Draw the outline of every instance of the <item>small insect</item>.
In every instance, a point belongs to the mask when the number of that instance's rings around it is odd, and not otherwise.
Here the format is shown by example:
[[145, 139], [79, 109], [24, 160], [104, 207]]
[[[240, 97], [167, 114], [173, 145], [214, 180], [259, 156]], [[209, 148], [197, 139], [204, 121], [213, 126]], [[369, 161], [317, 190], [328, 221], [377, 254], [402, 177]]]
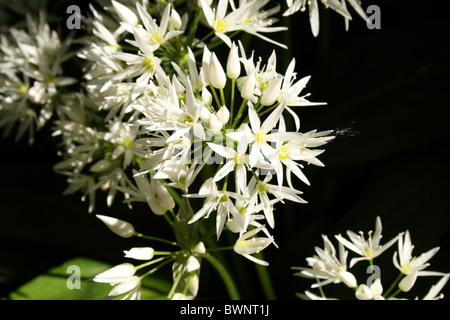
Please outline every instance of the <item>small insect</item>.
[[343, 136], [350, 137], [355, 136], [361, 132], [355, 131], [356, 121], [351, 121], [343, 125], [338, 125], [335, 132], [336, 132], [336, 136]]

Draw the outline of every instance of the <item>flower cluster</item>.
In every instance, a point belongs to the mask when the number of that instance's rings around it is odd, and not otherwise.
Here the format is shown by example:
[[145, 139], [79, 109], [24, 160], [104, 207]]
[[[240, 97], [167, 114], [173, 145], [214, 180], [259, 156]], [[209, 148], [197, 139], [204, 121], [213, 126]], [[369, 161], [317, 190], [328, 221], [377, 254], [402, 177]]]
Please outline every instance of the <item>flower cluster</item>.
[[[288, 30], [283, 26], [276, 26], [281, 6], [266, 8], [270, 0], [124, 1], [111, 0], [99, 8], [92, 4], [83, 19], [84, 36], [77, 38], [71, 32], [64, 40], [50, 26], [42, 12], [37, 19], [27, 16], [27, 29], [11, 27], [0, 39], [0, 125], [8, 135], [18, 126], [16, 136], [18, 140], [28, 132], [29, 142], [33, 143], [35, 131], [49, 124], [53, 137], [57, 139], [61, 161], [54, 166], [56, 172], [67, 177], [68, 186], [64, 194], [82, 193], [82, 201], [88, 201], [88, 209], [115, 234], [124, 238], [139, 237], [153, 243], [148, 246], [132, 248], [124, 252], [124, 258], [143, 262], [138, 265], [125, 262], [96, 276], [93, 281], [114, 285], [109, 296], [130, 299], [140, 299], [141, 281], [168, 264], [172, 265], [173, 285], [167, 297], [171, 299], [194, 299], [198, 294], [201, 263], [205, 259], [215, 266], [221, 263], [210, 253], [228, 249], [260, 265], [267, 266], [268, 262], [258, 253], [272, 245], [277, 247], [273, 233], [276, 223], [276, 206], [287, 202], [306, 203], [298, 186], [311, 184], [305, 173], [307, 165], [324, 166], [319, 157], [324, 151], [323, 147], [334, 138], [332, 130], [301, 130], [298, 108], [327, 104], [309, 101], [310, 94], [304, 91], [311, 76], [299, 76], [296, 71], [296, 60], [292, 59], [285, 70], [280, 70], [276, 49], [265, 59], [249, 48], [240, 34], [246, 33], [285, 50], [287, 46], [266, 35]], [[409, 233], [403, 241], [401, 234], [384, 246], [379, 245], [381, 224], [378, 220], [375, 235], [367, 240], [349, 232], [350, 241], [338, 236], [341, 252], [338, 260], [332, 243], [324, 236], [325, 250], [317, 249], [318, 256], [308, 259], [311, 269], [301, 269], [301, 275], [319, 279], [318, 287], [333, 282], [342, 282], [357, 290], [357, 297], [381, 297], [381, 285], [378, 281], [369, 287], [360, 286], [346, 266], [347, 248], [363, 256], [352, 260], [350, 267], [361, 259], [371, 260], [397, 241], [401, 247], [395, 265], [407, 276], [399, 283], [402, 290], [411, 285], [417, 276], [428, 275], [423, 269], [424, 264], [435, 252], [426, 253], [425, 258], [410, 259]], [[175, 240], [169, 240], [141, 233], [133, 223], [98, 213], [98, 192], [106, 192], [106, 205], [111, 206], [120, 198], [132, 210], [137, 201], [168, 222]], [[281, 15], [288, 16], [309, 6], [313, 34], [317, 36], [319, 28], [317, 1], [286, 1], [289, 9]], [[347, 24], [350, 19], [345, 0], [321, 1], [343, 16]], [[72, 63], [82, 73], [81, 79], [67, 75], [65, 66]], [[225, 231], [235, 236], [230, 246], [217, 247]], [[348, 1], [365, 20], [365, 14], [358, 3]], [[155, 250], [157, 245], [169, 246], [170, 250]], [[219, 273], [227, 272], [218, 266]]]
[[[306, 259], [309, 267], [292, 267], [299, 272], [294, 275], [306, 278], [315, 279], [316, 283], [310, 287], [314, 289], [318, 288], [320, 293], [316, 294], [308, 290], [298, 296], [305, 299], [320, 300], [336, 299], [326, 296], [323, 289], [324, 285], [342, 283], [354, 291], [354, 296], [359, 300], [374, 300], [399, 299], [398, 294], [408, 292], [413, 288], [418, 276], [437, 276], [442, 278], [429, 291], [422, 300], [431, 300], [442, 299], [443, 295], [439, 293], [450, 278], [450, 273], [446, 273], [425, 270], [429, 265], [428, 261], [438, 252], [439, 246], [417, 256], [412, 256], [413, 246], [411, 242], [410, 234], [408, 230], [399, 234], [385, 244], [381, 244], [382, 232], [381, 218], [376, 217], [375, 232], [369, 231], [366, 239], [363, 232], [357, 234], [351, 231], [347, 231], [348, 239], [339, 234], [335, 236], [339, 246], [338, 253], [332, 243], [326, 235], [322, 236], [324, 243], [324, 248], [315, 247], [316, 255]], [[383, 287], [380, 274], [375, 271], [375, 267], [382, 268], [374, 264], [374, 259], [378, 257], [397, 242], [398, 247], [393, 256], [393, 264], [400, 273], [387, 290]], [[358, 281], [354, 272], [349, 271], [360, 261], [369, 261], [368, 269], [372, 274], [364, 284]], [[348, 250], [356, 253], [357, 257], [351, 259], [347, 267]]]
[[[215, 214], [215, 231], [217, 241], [225, 228], [238, 235], [233, 251], [253, 261], [265, 265], [269, 263], [252, 256], [275, 242], [269, 228], [275, 227], [274, 204], [288, 200], [304, 204], [300, 191], [293, 188], [293, 176], [308, 184], [308, 180], [303, 172], [304, 164], [323, 165], [318, 157], [324, 149], [316, 149], [334, 138], [331, 131], [300, 133], [300, 120], [293, 108], [301, 106], [322, 105], [309, 101], [303, 91], [310, 77], [297, 78], [294, 59], [283, 75], [277, 71], [277, 58], [275, 50], [265, 64], [260, 57], [256, 62], [253, 53], [247, 57], [243, 43], [231, 41], [225, 33], [240, 31], [252, 33], [282, 30], [270, 28], [266, 17], [279, 9], [259, 13], [261, 8], [267, 1], [240, 2], [240, 6], [227, 13], [227, 1], [219, 1], [217, 9], [213, 9], [204, 1], [199, 2], [199, 12], [204, 12], [205, 24], [213, 29], [209, 36], [217, 36], [210, 46], [186, 30], [186, 15], [182, 17], [169, 5], [162, 7], [153, 17], [150, 10], [138, 2], [135, 8], [112, 1], [111, 11], [116, 13], [114, 27], [104, 25], [100, 12], [96, 12], [91, 22], [93, 35], [78, 56], [88, 61], [86, 77], [87, 100], [106, 113], [104, 126], [93, 128], [91, 119], [73, 117], [72, 121], [58, 121], [55, 133], [62, 136], [66, 146], [65, 159], [56, 166], [57, 170], [68, 175], [70, 185], [68, 192], [83, 189], [90, 198], [90, 211], [95, 211], [95, 190], [109, 190], [108, 205], [111, 205], [116, 191], [121, 191], [130, 205], [135, 201], [146, 202], [153, 213], [160, 215], [173, 215], [177, 205], [186, 201], [199, 201], [201, 207], [189, 215], [174, 217], [174, 221], [182, 220], [191, 228]], [[178, 270], [186, 268], [196, 243], [190, 239], [187, 243], [177, 243], [184, 249]], [[228, 45], [228, 54], [222, 55], [209, 49], [217, 45], [217, 40]], [[285, 116], [293, 117], [296, 127], [294, 131], [289, 131], [286, 126]], [[185, 279], [186, 289], [192, 282], [191, 271], [180, 278]], [[196, 183], [200, 178], [204, 181], [196, 190]], [[190, 297], [195, 296], [197, 290], [190, 290]]]
[[61, 93], [62, 89], [76, 82], [75, 78], [64, 76], [62, 65], [73, 55], [69, 50], [71, 42], [70, 36], [62, 42], [55, 30], [50, 29], [49, 25], [45, 22], [45, 15], [41, 13], [39, 22], [34, 21], [29, 15], [27, 21], [27, 31], [22, 30], [12, 27], [7, 34], [2, 34], [0, 40], [0, 127], [4, 128], [4, 134], [9, 135], [17, 125], [16, 140], [21, 139], [28, 131], [28, 140], [31, 144], [34, 140], [35, 131], [45, 126], [56, 110], [60, 117], [65, 117], [62, 108], [64, 97]]
[[[332, 130], [300, 132], [300, 118], [294, 108], [326, 104], [309, 101], [305, 88], [311, 77], [297, 77], [295, 58], [283, 72], [277, 67], [277, 51], [273, 51], [265, 62], [236, 37], [243, 31], [282, 48], [287, 47], [264, 34], [287, 30], [284, 26], [274, 26], [281, 6], [265, 9], [269, 1], [214, 1], [198, 0], [189, 11], [181, 2], [141, 1], [130, 3], [113, 0], [102, 9], [90, 4], [90, 13], [82, 19], [87, 33], [83, 38], [62, 40], [50, 29], [42, 13], [38, 23], [28, 17], [28, 32], [11, 28], [10, 37], [2, 36], [2, 77], [1, 124], [11, 129], [19, 121], [19, 137], [29, 129], [31, 143], [35, 123], [39, 129], [52, 118], [52, 135], [59, 140], [61, 161], [54, 166], [55, 171], [67, 177], [68, 186], [64, 194], [82, 193], [82, 200], [88, 201], [88, 212], [97, 212], [97, 192], [107, 192], [106, 204], [111, 207], [119, 195], [131, 209], [136, 201], [146, 203], [153, 214], [166, 218], [173, 230], [177, 241], [171, 241], [141, 234], [129, 222], [98, 214], [98, 218], [117, 234], [125, 238], [136, 236], [177, 247], [176, 251], [154, 251], [153, 247], [135, 248], [126, 253], [125, 258], [145, 257], [148, 262], [136, 267], [129, 263], [118, 266], [93, 280], [117, 285], [110, 295], [139, 298], [140, 281], [171, 261], [175, 283], [168, 298], [194, 298], [197, 293], [201, 257], [212, 259], [200, 238], [205, 227], [200, 227], [214, 215], [213, 236], [217, 242], [225, 230], [235, 234], [236, 242], [229, 247], [244, 257], [265, 266], [269, 263], [254, 255], [271, 245], [277, 246], [271, 231], [275, 226], [275, 204], [287, 201], [305, 203], [295, 185], [299, 182], [310, 185], [304, 171], [306, 165], [324, 166], [318, 157], [324, 150], [319, 148], [333, 139]], [[69, 59], [82, 65], [81, 90], [62, 89], [77, 80], [64, 76], [62, 64]], [[149, 266], [154, 268], [138, 277], [135, 271]], [[69, 49], [73, 43], [83, 46], [75, 54]], [[289, 128], [287, 118], [295, 124], [295, 128]]]

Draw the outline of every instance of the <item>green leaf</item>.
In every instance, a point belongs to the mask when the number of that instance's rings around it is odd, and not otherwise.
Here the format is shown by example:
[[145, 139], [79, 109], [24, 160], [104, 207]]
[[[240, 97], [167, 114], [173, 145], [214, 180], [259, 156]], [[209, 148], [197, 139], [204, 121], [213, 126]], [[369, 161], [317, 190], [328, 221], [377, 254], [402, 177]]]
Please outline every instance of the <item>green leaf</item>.
[[[101, 300], [107, 298], [112, 288], [111, 284], [98, 283], [91, 281], [96, 275], [112, 267], [111, 265], [103, 262], [83, 257], [77, 257], [51, 269], [44, 274], [38, 276], [9, 294], [5, 299], [18, 300]], [[141, 299], [146, 300], [156, 300], [165, 299], [171, 286], [165, 281], [153, 277], [144, 279], [141, 289]], [[76, 274], [80, 276], [79, 281], [75, 278]]]

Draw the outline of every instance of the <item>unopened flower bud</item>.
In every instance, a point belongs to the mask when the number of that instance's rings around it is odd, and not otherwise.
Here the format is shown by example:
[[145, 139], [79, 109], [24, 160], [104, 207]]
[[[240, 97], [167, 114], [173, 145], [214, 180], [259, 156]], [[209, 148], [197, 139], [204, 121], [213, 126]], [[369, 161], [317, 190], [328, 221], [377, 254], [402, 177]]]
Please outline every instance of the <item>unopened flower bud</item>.
[[223, 125], [219, 120], [216, 115], [217, 114], [212, 113], [211, 115], [210, 113], [209, 121], [210, 129], [214, 132], [219, 132], [223, 127]]
[[353, 288], [357, 286], [357, 281], [355, 277], [352, 273], [345, 271], [340, 271], [339, 273], [341, 281], [347, 285], [348, 287]]
[[182, 21], [180, 16], [176, 10], [172, 8], [170, 18], [170, 22], [174, 29], [180, 30], [182, 25]]
[[208, 85], [211, 83], [210, 74], [210, 67], [211, 53], [207, 47], [205, 47], [203, 51], [202, 60], [202, 68], [201, 72], [203, 77], [203, 80], [206, 85]]
[[228, 77], [232, 79], [236, 79], [239, 77], [241, 70], [240, 62], [239, 60], [238, 49], [234, 42], [233, 42], [228, 56], [227, 65], [227, 73]]
[[190, 256], [187, 261], [186, 264], [186, 271], [189, 272], [195, 271], [199, 269], [200, 268], [200, 264], [198, 260], [198, 259], [193, 256]]
[[199, 242], [194, 248], [193, 251], [196, 253], [200, 254], [204, 254], [206, 251], [206, 250], [205, 246], [203, 242]]
[[226, 83], [226, 75], [215, 53], [212, 53], [211, 56], [209, 68], [211, 85], [216, 88], [218, 89], [222, 89], [225, 87]]
[[401, 280], [398, 286], [403, 292], [408, 292], [414, 285], [417, 278], [417, 272], [415, 272], [409, 275], [408, 275]]
[[204, 105], [209, 106], [212, 104], [212, 99], [213, 99], [212, 95], [205, 86], [202, 90], [202, 100], [204, 103]]
[[380, 279], [376, 279], [373, 283], [370, 288], [372, 293], [375, 297], [377, 297], [381, 296], [383, 292], [383, 288]]
[[103, 172], [111, 168], [112, 166], [112, 162], [108, 160], [104, 159], [100, 160], [93, 165], [91, 166], [90, 171], [93, 172]]
[[205, 107], [204, 106], [200, 115], [200, 118], [203, 124], [204, 125], [209, 127], [210, 116], [211, 114], [207, 108]]
[[243, 99], [250, 100], [254, 96], [254, 92], [256, 83], [256, 79], [254, 75], [254, 73], [251, 73], [246, 79], [243, 84], [241, 91], [241, 96]]
[[196, 273], [195, 275], [190, 278], [188, 288], [194, 298], [197, 295], [199, 287], [199, 278]]
[[230, 113], [227, 107], [226, 106], [222, 106], [217, 112], [216, 115], [218, 119], [222, 124], [223, 125], [225, 125], [228, 121], [230, 117]]
[[136, 26], [138, 23], [138, 18], [134, 12], [126, 6], [118, 2], [113, 0], [112, 3], [113, 6], [115, 11], [120, 18], [125, 22], [130, 24], [131, 25]]
[[105, 271], [101, 273], [94, 277], [93, 281], [101, 283], [112, 283], [110, 284], [118, 283], [134, 275], [136, 271], [135, 267], [132, 264], [128, 263], [123, 263]]
[[174, 208], [175, 204], [173, 198], [168, 191], [162, 184], [159, 183], [154, 186], [153, 187], [155, 192], [155, 196], [152, 196], [148, 198], [148, 202], [153, 212], [157, 215], [162, 215], [169, 210]]
[[361, 284], [357, 290], [355, 294], [356, 298], [359, 300], [371, 300], [373, 297], [373, 295], [370, 289], [367, 285], [363, 284]]
[[130, 258], [138, 260], [151, 260], [153, 257], [154, 253], [154, 249], [150, 247], [136, 247], [129, 250], [124, 250], [125, 256], [126, 258]]
[[116, 234], [124, 238], [128, 238], [133, 236], [135, 233], [134, 227], [129, 223], [125, 221], [117, 219], [112, 217], [101, 215], [96, 215], [96, 217], [100, 219], [103, 223], [104, 222], [109, 229]]

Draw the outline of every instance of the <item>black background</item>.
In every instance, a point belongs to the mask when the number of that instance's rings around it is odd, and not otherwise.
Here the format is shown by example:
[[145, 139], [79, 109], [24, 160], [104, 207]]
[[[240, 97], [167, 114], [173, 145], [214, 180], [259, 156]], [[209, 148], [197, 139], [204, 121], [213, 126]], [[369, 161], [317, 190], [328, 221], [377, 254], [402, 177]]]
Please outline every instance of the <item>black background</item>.
[[[289, 18], [281, 18], [280, 24], [288, 24], [290, 33], [273, 35], [281, 41], [289, 41], [290, 51], [277, 49], [279, 71], [285, 70], [291, 58], [296, 57], [298, 76], [312, 75], [306, 91], [312, 93], [310, 101], [327, 101], [327, 106], [298, 108], [302, 130], [340, 130], [352, 128], [328, 145], [320, 158], [325, 164], [324, 168], [308, 166], [305, 171], [312, 186], [298, 185], [309, 204], [299, 205], [290, 203], [276, 207], [276, 225], [274, 233], [279, 249], [271, 247], [264, 251], [277, 299], [297, 300], [295, 293], [307, 290], [312, 281], [293, 276], [292, 266], [306, 266], [305, 258], [314, 254], [314, 246], [322, 246], [321, 234], [328, 235], [335, 243], [334, 234], [373, 230], [376, 216], [380, 216], [383, 224], [383, 241], [387, 241], [401, 232], [409, 229], [414, 247], [413, 256], [438, 246], [441, 250], [431, 260], [430, 270], [450, 273], [450, 255], [449, 153], [449, 47], [448, 34], [450, 28], [444, 1], [363, 1], [363, 8], [375, 3], [381, 10], [381, 30], [370, 30], [349, 6], [353, 18], [349, 31], [345, 32], [343, 18], [320, 5], [321, 21], [319, 38], [311, 35], [307, 13], [298, 13]], [[61, 196], [66, 185], [65, 178], [54, 173], [52, 167], [58, 160], [54, 143], [48, 131], [44, 130], [37, 135], [36, 144], [30, 147], [23, 141], [15, 144], [9, 137], [0, 143], [0, 295], [5, 295], [27, 281], [70, 258], [82, 255], [115, 264], [123, 262], [122, 251], [140, 242], [124, 240], [110, 233], [94, 216], [87, 213], [87, 205], [80, 201], [81, 195]], [[223, 254], [237, 280], [242, 297], [246, 299], [265, 299], [264, 293], [258, 283], [254, 265], [240, 256]], [[144, 205], [131, 213], [124, 204], [108, 210], [99, 194], [97, 213], [124, 218], [147, 226], [151, 234], [164, 236], [164, 228], [153, 228], [157, 222]], [[221, 299], [227, 297], [221, 281], [208, 263], [202, 265], [199, 299]], [[381, 265], [382, 280], [387, 282], [398, 274], [392, 266], [392, 256], [396, 248], [391, 248], [375, 263]], [[419, 278], [410, 298], [423, 297], [438, 278]], [[248, 44], [265, 59], [274, 47], [264, 42], [253, 40]], [[328, 295], [339, 294], [340, 286], [327, 286]], [[365, 266], [360, 261], [358, 270], [364, 278]], [[447, 299], [450, 293], [448, 284], [443, 290]], [[58, 2], [61, 12], [65, 15], [65, 6]]]

